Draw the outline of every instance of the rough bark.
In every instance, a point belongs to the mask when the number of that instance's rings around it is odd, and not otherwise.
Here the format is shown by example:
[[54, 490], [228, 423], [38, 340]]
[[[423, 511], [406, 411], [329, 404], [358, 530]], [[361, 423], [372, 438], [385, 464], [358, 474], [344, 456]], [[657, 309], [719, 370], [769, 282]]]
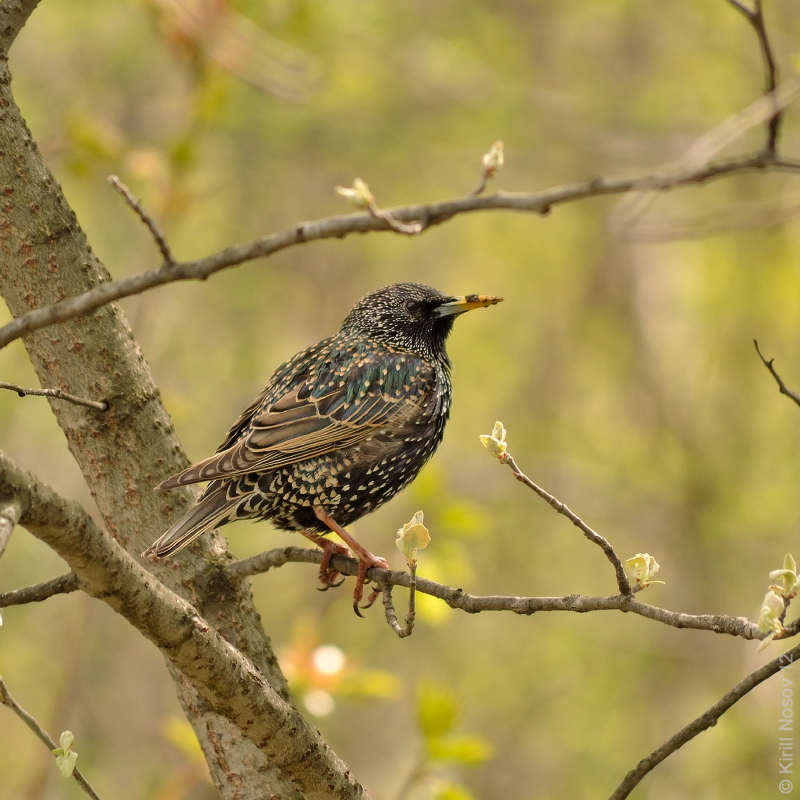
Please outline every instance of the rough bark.
[[[141, 352], [119, 307], [110, 304], [87, 316], [31, 334], [23, 340], [43, 387], [54, 387], [110, 403], [105, 413], [51, 400], [51, 406], [110, 533], [136, 564], [138, 554], [182, 513], [196, 496], [191, 488], [163, 495], [152, 492], [154, 484], [188, 465]], [[290, 694], [245, 583], [229, 596], [208, 601], [199, 594], [194, 576], [230, 559], [222, 536], [206, 536], [184, 556], [163, 566], [144, 565], [153, 575], [147, 585], [151, 592], [169, 591], [175, 614], [151, 622], [163, 628], [154, 639], [168, 658], [178, 696], [202, 746], [214, 780], [225, 798], [299, 797], [296, 785], [315, 786], [313, 779], [291, 783], [297, 763], [283, 776], [269, 765], [269, 747], [257, 748], [236, 721], [233, 699], [210, 697], [208, 684], [177, 669], [174, 648], [181, 635], [181, 619], [188, 626], [207, 624], [232, 645], [228, 656], [254, 668], [242, 674], [242, 691], [259, 691], [247, 681], [262, 682], [288, 708], [303, 737], [313, 731], [294, 711]], [[0, 61], [0, 292], [14, 315], [82, 293], [111, 279], [107, 271], [93, 253], [74, 214], [43, 161], [13, 98], [7, 60]], [[134, 571], [121, 571], [106, 589], [113, 596], [103, 598], [146, 634], [141, 617], [128, 614], [114, 598], [127, 594]], [[304, 765], [309, 776], [318, 770], [321, 783], [337, 783], [338, 796], [360, 796], [361, 790], [340, 762], [339, 781], [332, 781], [314, 762]], [[96, 569], [90, 559], [74, 558], [72, 565], [84, 587], [97, 597], [96, 582], [87, 581], [87, 571]], [[273, 719], [269, 724], [286, 725], [286, 719]], [[168, 602], [156, 612], [167, 615]]]

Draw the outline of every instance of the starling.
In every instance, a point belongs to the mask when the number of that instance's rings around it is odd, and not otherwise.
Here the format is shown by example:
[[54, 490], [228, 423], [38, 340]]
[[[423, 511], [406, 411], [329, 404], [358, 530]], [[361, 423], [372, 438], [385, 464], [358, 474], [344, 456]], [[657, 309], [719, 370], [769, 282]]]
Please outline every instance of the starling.
[[332, 553], [348, 551], [320, 535], [335, 531], [360, 560], [353, 605], [357, 614], [367, 570], [372, 566], [387, 567], [385, 560], [371, 554], [343, 528], [384, 504], [414, 479], [441, 442], [451, 403], [450, 363], [444, 345], [457, 314], [500, 302], [503, 298], [483, 295], [451, 296], [421, 284], [401, 283], [382, 288], [362, 298], [347, 316], [338, 333], [298, 354], [277, 369], [264, 390], [235, 422], [215, 454], [159, 484], [157, 491], [197, 482], [211, 481], [198, 502], [142, 555], [161, 558], [173, 555], [206, 531], [239, 519], [270, 520], [278, 529], [298, 531], [325, 550], [319, 577], [327, 589], [339, 575], [329, 567]]

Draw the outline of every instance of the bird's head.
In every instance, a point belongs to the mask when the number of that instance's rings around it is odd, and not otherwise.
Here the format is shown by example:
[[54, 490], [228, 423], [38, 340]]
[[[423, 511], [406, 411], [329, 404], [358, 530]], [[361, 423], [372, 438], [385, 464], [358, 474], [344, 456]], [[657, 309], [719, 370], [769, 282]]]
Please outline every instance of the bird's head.
[[452, 296], [444, 294], [429, 286], [413, 283], [398, 283], [380, 289], [367, 295], [359, 301], [344, 321], [341, 328], [342, 333], [354, 333], [371, 338], [385, 345], [415, 353], [429, 359], [445, 359], [445, 341], [452, 328], [455, 317], [467, 311], [501, 302], [503, 298], [483, 295]]

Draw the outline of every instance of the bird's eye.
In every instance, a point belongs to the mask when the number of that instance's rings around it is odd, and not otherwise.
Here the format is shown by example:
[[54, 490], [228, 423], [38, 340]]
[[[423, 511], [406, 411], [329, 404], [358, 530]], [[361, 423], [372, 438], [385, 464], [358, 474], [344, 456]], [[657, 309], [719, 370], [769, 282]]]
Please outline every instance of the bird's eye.
[[422, 310], [422, 305], [420, 302], [413, 300], [408, 300], [405, 305], [407, 310], [414, 315], [418, 315]]

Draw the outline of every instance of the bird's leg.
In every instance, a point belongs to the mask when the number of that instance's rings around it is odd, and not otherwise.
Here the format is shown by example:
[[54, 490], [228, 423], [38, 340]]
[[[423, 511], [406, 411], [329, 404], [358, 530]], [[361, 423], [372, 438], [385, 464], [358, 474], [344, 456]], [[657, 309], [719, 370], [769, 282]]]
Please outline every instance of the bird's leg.
[[[354, 601], [353, 605], [355, 613], [359, 616], [364, 616], [360, 613], [358, 604], [363, 596], [363, 591], [367, 570], [373, 566], [388, 569], [388, 565], [385, 559], [374, 555], [365, 548], [328, 514], [326, 510], [316, 504], [313, 508], [315, 515], [347, 544], [359, 560], [359, 566], [354, 594]], [[378, 590], [371, 593], [367, 607], [371, 606], [377, 596]]]
[[344, 582], [344, 578], [337, 583], [336, 580], [340, 573], [330, 568], [330, 562], [333, 555], [338, 554], [344, 555], [350, 558], [351, 554], [347, 548], [332, 541], [316, 533], [308, 531], [299, 531], [302, 535], [323, 549], [324, 553], [320, 566], [319, 579], [325, 585], [319, 591], [325, 591], [330, 588], [335, 588], [339, 586]]

